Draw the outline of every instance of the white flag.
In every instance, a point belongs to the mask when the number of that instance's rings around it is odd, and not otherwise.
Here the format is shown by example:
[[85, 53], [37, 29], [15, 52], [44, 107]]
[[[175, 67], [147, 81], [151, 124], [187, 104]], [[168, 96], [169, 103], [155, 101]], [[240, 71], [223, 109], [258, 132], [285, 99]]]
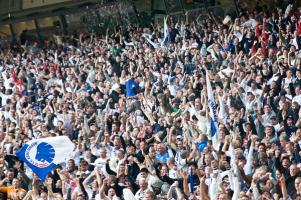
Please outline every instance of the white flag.
[[168, 45], [169, 39], [169, 31], [167, 23], [167, 18], [164, 18], [164, 35], [163, 39], [161, 43], [161, 47], [166, 47]]
[[218, 140], [218, 129], [216, 121], [217, 116], [216, 113], [216, 105], [213, 94], [212, 89], [212, 88], [208, 74], [208, 71], [206, 71], [206, 84], [207, 88], [208, 104], [210, 111], [210, 124], [211, 138], [214, 149], [218, 151], [219, 150], [219, 146], [220, 144]]
[[58, 136], [56, 137], [51, 137], [32, 140], [28, 142], [17, 152], [17, 156], [31, 168], [34, 173], [38, 175], [41, 180], [45, 180], [48, 173], [58, 164], [65, 162], [74, 149], [74, 145], [67, 136]]

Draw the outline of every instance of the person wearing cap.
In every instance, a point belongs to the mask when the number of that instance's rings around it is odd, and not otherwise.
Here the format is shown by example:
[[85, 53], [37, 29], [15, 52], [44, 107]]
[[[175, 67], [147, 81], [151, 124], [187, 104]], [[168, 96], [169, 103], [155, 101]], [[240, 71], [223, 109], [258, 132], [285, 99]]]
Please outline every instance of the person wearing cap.
[[279, 131], [281, 127], [280, 122], [279, 124], [278, 120], [276, 116], [271, 116], [270, 121], [271, 119], [271, 124], [274, 128], [276, 132], [280, 132]]
[[298, 128], [296, 127], [294, 123], [294, 119], [292, 115], [288, 115], [286, 119], [284, 121], [284, 125], [282, 131], [284, 128], [284, 130], [288, 136], [289, 137], [291, 137], [292, 134], [296, 132]]

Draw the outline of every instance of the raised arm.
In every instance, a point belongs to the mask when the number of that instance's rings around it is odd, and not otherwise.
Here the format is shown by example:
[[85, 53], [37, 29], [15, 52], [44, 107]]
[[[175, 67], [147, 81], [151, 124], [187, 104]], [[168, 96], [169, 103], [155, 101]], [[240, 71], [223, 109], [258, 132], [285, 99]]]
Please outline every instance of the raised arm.
[[65, 172], [59, 169], [56, 169], [57, 172], [61, 181], [62, 185], [62, 191], [63, 197], [67, 196], [67, 191], [65, 186], [66, 180], [65, 175], [63, 173]]
[[181, 171], [183, 172], [180, 172], [181, 177], [182, 175], [183, 181], [183, 185], [184, 193], [188, 198], [190, 195], [188, 183], [188, 180], [189, 176], [187, 172], [185, 171]]
[[282, 174], [281, 178], [280, 179], [281, 190], [283, 198], [284, 199], [288, 199], [289, 197], [286, 184], [284, 175]]
[[54, 194], [52, 188], [52, 182], [53, 182], [52, 178], [47, 178], [45, 183], [48, 193], [48, 199], [53, 199], [54, 198]]

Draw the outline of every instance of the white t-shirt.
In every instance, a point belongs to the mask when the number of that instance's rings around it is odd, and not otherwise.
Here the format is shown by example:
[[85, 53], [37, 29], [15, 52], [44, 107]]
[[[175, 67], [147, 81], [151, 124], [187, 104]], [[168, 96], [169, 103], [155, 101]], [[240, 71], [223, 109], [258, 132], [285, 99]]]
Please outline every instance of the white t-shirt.
[[106, 172], [105, 165], [106, 167], [106, 163], [109, 158], [107, 157], [105, 158], [100, 158], [96, 159], [94, 163], [96, 167], [98, 167], [104, 174], [104, 176]]
[[8, 95], [1, 93], [0, 92], [0, 96], [2, 99], [2, 107], [6, 105], [6, 103], [7, 99], [11, 99], [12, 97], [12, 95]]
[[300, 106], [301, 104], [301, 95], [296, 95], [298, 96], [293, 97], [293, 101], [299, 102], [298, 103]]

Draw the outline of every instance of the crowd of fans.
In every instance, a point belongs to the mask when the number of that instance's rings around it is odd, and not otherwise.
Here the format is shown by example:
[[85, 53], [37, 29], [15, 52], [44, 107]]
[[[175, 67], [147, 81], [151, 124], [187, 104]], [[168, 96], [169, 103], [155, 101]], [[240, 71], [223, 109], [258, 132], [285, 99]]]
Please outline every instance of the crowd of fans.
[[[259, 5], [253, 12], [246, 12], [224, 24], [213, 16], [197, 21], [191, 19], [175, 21], [169, 18], [169, 42], [166, 47], [155, 48], [145, 39], [151, 35], [152, 42], [159, 43], [163, 35], [163, 24], [155, 24], [146, 28], [132, 26], [116, 27], [115, 31], [100, 35], [83, 33], [66, 37], [55, 35], [41, 43], [20, 42], [24, 44], [1, 49], [0, 114], [2, 122], [0, 126], [0, 189], [2, 199], [63, 200], [82, 200], [90, 199], [119, 200], [192, 199], [209, 200], [280, 200], [301, 199], [301, 55], [301, 22], [299, 10], [294, 5], [277, 9], [268, 9]], [[15, 156], [21, 146], [32, 139], [58, 136], [68, 135], [76, 146], [69, 159], [54, 169], [43, 182]], [[212, 141], [206, 85], [206, 72], [211, 82], [217, 109], [218, 149]]]

